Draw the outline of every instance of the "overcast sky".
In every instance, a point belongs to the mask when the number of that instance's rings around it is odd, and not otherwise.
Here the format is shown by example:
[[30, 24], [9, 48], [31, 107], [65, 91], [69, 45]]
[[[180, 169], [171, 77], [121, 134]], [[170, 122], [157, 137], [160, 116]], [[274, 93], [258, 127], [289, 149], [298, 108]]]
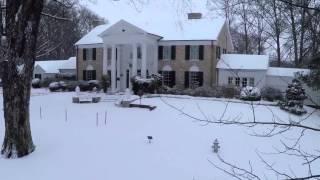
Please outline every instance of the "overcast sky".
[[[133, 0], [137, 3], [133, 4], [131, 0], [116, 0], [118, 1], [110, 0], [81, 0], [81, 3], [99, 15], [107, 19], [110, 23], [114, 23], [119, 20], [122, 19], [129, 21], [135, 21], [137, 20], [142, 21], [146, 21], [164, 19], [172, 18], [176, 21], [186, 20], [185, 16], [187, 12], [201, 12], [208, 17], [212, 17], [212, 14], [209, 14], [206, 7], [206, 0], [193, 0], [189, 3], [183, 3], [183, 0]], [[143, 3], [138, 3], [140, 2], [145, 2]]]

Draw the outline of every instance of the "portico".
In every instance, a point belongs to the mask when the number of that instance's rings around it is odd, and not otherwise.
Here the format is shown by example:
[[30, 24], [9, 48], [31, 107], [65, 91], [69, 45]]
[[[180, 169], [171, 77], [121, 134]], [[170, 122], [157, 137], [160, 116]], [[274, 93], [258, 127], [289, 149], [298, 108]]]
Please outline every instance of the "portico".
[[127, 88], [131, 88], [131, 84], [130, 79], [134, 76], [139, 75], [144, 78], [152, 74], [157, 73], [158, 65], [157, 61], [158, 53], [158, 41], [161, 37], [154, 35], [148, 33], [129, 23], [124, 21], [120, 21], [99, 35], [103, 40], [103, 74], [111, 76], [111, 92], [123, 91]]

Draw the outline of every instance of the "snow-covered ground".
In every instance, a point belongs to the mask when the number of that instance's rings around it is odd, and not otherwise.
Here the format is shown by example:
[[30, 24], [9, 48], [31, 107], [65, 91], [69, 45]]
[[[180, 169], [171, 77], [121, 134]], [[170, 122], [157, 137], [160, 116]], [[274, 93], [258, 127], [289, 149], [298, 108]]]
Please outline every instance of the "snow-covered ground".
[[[253, 129], [235, 126], [221, 126], [213, 124], [206, 125], [188, 118], [167, 105], [158, 97], [143, 99], [142, 103], [158, 106], [153, 112], [145, 109], [121, 108], [114, 105], [113, 97], [103, 97], [107, 101], [96, 104], [72, 104], [71, 99], [74, 93], [51, 93], [40, 90], [32, 92], [31, 103], [31, 122], [33, 138], [37, 150], [25, 158], [11, 160], [0, 158], [0, 180], [127, 180], [194, 180], [231, 179], [229, 176], [212, 166], [209, 161], [222, 166], [216, 155], [212, 151], [211, 147], [214, 139], [218, 139], [221, 147], [220, 154], [225, 160], [245, 168], [249, 168], [249, 160], [256, 173], [274, 179], [259, 158], [257, 153], [261, 154], [265, 159], [288, 172], [292, 171], [297, 175], [306, 175], [307, 167], [301, 165], [301, 161], [293, 156], [275, 155], [265, 154], [275, 152], [274, 148], [282, 148], [280, 140], [291, 142], [293, 138], [300, 136], [299, 131], [293, 130], [282, 135], [269, 138], [252, 137]], [[225, 102], [206, 100], [195, 98], [187, 99], [163, 97], [165, 101], [199, 118], [203, 118], [203, 114], [198, 110], [201, 109], [209, 118], [220, 117], [225, 108]], [[298, 120], [298, 117], [290, 115], [276, 107], [256, 106], [257, 120], [267, 120], [272, 118], [270, 107], [278, 117], [284, 119]], [[232, 118], [239, 116], [244, 120], [252, 118], [250, 106], [246, 104], [231, 103], [226, 113], [226, 118]], [[320, 148], [319, 142], [320, 133], [306, 131], [301, 143], [302, 147], [311, 153]], [[316, 112], [307, 120], [309, 124], [319, 125], [320, 113]], [[2, 144], [4, 133], [3, 111], [1, 111], [0, 122], [0, 144]], [[259, 127], [254, 129], [256, 133], [265, 130], [265, 128]], [[153, 136], [153, 140], [150, 145], [147, 140], [147, 136]], [[40, 118], [40, 106], [42, 113], [42, 118]], [[107, 120], [105, 125], [105, 116], [107, 112]], [[2, 95], [0, 101], [2, 108]]]

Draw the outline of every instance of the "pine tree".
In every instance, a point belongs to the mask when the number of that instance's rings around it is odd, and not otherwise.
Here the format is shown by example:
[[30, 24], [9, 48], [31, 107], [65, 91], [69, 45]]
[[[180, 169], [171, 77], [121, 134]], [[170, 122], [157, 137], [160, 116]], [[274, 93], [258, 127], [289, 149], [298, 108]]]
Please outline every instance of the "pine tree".
[[301, 115], [306, 113], [307, 112], [303, 107], [303, 103], [306, 98], [307, 98], [305, 92], [304, 88], [303, 88], [301, 83], [296, 79], [294, 79], [288, 86], [288, 87], [286, 91], [285, 101], [280, 104], [280, 108], [290, 112], [297, 115]]

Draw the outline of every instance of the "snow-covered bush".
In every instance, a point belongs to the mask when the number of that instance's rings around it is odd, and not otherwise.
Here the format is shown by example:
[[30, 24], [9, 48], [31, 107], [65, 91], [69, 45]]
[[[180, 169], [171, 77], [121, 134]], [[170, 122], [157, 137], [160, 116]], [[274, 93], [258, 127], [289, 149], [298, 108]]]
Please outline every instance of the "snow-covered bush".
[[35, 78], [34, 80], [33, 78], [31, 85], [32, 83], [32, 88], [40, 88], [41, 87], [40, 84], [41, 80], [39, 78]]
[[305, 114], [307, 112], [303, 107], [304, 100], [307, 98], [305, 91], [302, 87], [301, 83], [298, 80], [294, 79], [288, 86], [286, 93], [285, 99], [284, 101], [280, 103], [280, 108], [284, 110], [288, 111], [294, 114], [299, 115]]
[[61, 86], [60, 86], [59, 82], [53, 82], [49, 84], [49, 89], [52, 93], [53, 92], [61, 90]]
[[240, 95], [240, 99], [247, 101], [257, 101], [261, 100], [261, 92], [259, 88], [255, 87], [252, 87], [248, 86], [243, 88], [242, 89]]
[[157, 93], [161, 86], [161, 77], [157, 75], [151, 75], [151, 77], [149, 78], [141, 78], [140, 76], [136, 76], [132, 77], [131, 81], [132, 85], [132, 89], [134, 93], [134, 94], [138, 94], [139, 91], [143, 91], [145, 93]]
[[261, 94], [262, 98], [268, 101], [283, 100], [283, 96], [280, 90], [278, 89], [277, 89], [270, 87], [266, 87], [261, 90]]

